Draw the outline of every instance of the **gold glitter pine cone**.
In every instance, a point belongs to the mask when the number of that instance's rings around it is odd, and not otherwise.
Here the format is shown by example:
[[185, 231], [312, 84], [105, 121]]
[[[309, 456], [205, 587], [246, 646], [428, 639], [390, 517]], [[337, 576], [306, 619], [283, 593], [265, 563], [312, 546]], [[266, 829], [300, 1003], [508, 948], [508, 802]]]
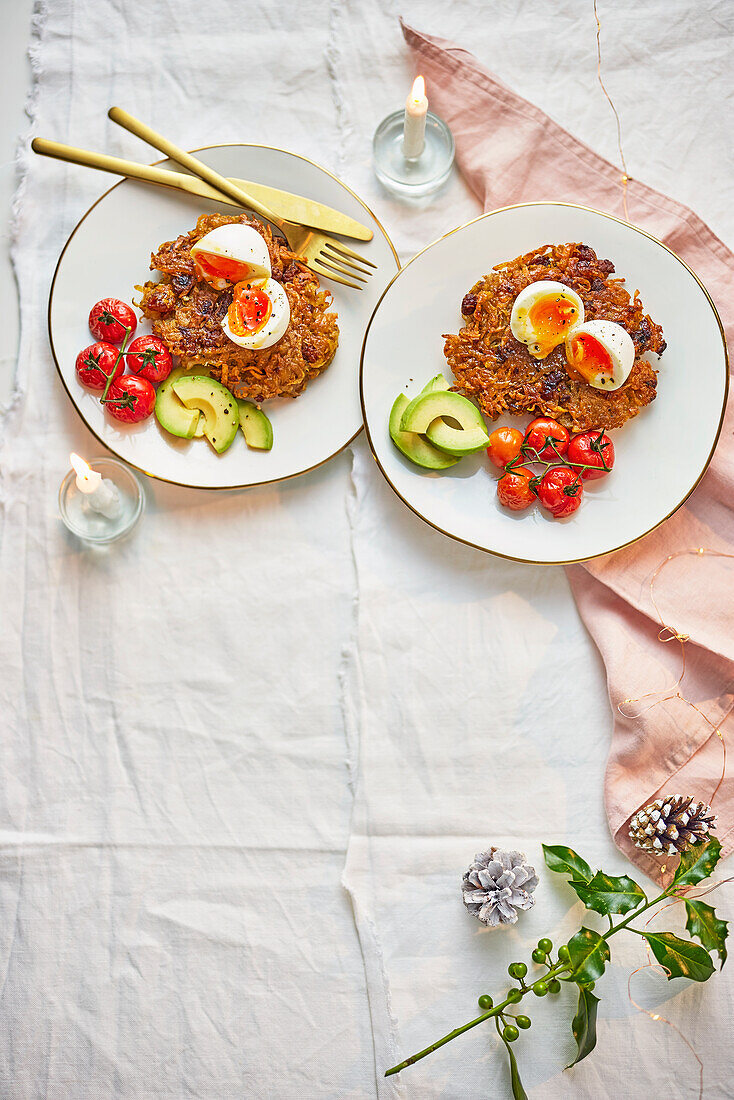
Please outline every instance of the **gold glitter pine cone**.
[[681, 853], [695, 845], [706, 840], [711, 830], [715, 829], [716, 816], [708, 805], [689, 796], [670, 796], [652, 801], [633, 816], [630, 823], [629, 835], [636, 847], [655, 855], [671, 856]]

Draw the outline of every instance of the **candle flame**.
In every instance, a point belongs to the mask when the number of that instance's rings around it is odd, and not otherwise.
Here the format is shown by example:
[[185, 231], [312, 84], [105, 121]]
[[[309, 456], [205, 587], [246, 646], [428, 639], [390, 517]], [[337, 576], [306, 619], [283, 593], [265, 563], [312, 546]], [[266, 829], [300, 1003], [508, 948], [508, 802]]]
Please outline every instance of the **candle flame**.
[[78, 477], [86, 481], [90, 480], [91, 468], [88, 463], [77, 454], [72, 452], [70, 455], [70, 462]]
[[411, 90], [411, 97], [416, 103], [420, 103], [425, 96], [425, 82], [423, 76], [420, 75], [416, 77]]

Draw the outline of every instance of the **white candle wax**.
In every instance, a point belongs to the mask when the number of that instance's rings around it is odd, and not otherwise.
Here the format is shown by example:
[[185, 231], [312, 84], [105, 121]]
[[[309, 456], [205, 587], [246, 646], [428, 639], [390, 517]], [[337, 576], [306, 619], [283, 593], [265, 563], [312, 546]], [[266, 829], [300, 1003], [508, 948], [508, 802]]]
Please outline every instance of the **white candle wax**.
[[403, 154], [406, 159], [417, 159], [423, 151], [425, 143], [425, 132], [428, 101], [425, 92], [425, 83], [422, 76], [418, 76], [415, 81], [406, 101], [404, 124], [403, 147]]
[[101, 475], [98, 471], [94, 471], [80, 456], [72, 453], [70, 457], [71, 464], [76, 472], [76, 487], [84, 496], [83, 505], [85, 509], [95, 511], [110, 519], [115, 519], [121, 514], [121, 503], [118, 490], [114, 483], [107, 479], [103, 480]]

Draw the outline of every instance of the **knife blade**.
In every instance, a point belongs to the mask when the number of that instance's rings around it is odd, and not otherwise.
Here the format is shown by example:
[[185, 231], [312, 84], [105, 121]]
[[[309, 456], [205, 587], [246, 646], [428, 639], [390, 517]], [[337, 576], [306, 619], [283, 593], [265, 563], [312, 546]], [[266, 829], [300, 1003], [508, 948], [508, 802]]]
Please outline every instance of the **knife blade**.
[[373, 231], [356, 220], [329, 206], [293, 193], [250, 181], [232, 178], [233, 182], [250, 192], [254, 198], [259, 200], [284, 217], [299, 224], [365, 241], [371, 240], [374, 235]]
[[[210, 200], [237, 207], [237, 203], [197, 177], [181, 171], [173, 171], [154, 165], [145, 165], [115, 157], [85, 150], [36, 137], [31, 143], [33, 150], [39, 154], [144, 181], [185, 191]], [[261, 201], [283, 217], [303, 225], [365, 241], [371, 240], [374, 235], [371, 229], [340, 211], [303, 196], [255, 182], [232, 178], [232, 182], [251, 192], [253, 198]]]

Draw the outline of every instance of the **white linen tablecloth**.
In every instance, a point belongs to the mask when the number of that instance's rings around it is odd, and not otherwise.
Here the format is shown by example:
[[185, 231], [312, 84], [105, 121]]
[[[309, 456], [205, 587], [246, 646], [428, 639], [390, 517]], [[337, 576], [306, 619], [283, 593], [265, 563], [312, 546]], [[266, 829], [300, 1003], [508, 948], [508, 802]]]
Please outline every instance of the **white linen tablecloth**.
[[[582, 910], [563, 883], [542, 872], [536, 908], [510, 930], [489, 934], [463, 912], [459, 880], [474, 851], [493, 843], [523, 848], [541, 867], [540, 842], [568, 843], [613, 873], [628, 867], [609, 839], [602, 801], [602, 778], [611, 722], [600, 661], [579, 621], [563, 572], [500, 561], [453, 543], [420, 523], [380, 479], [363, 438], [321, 470], [279, 486], [217, 496], [147, 481], [148, 511], [134, 538], [108, 551], [85, 550], [61, 527], [55, 497], [71, 451], [98, 452], [57, 381], [46, 337], [46, 301], [56, 258], [69, 232], [109, 179], [23, 154], [14, 243], [22, 313], [22, 342], [14, 400], [0, 423], [0, 712], [3, 726], [0, 796], [0, 1095], [16, 1100], [172, 1097], [469, 1099], [508, 1094], [507, 1074], [493, 1029], [476, 1029], [398, 1078], [382, 1081], [383, 1069], [474, 1016], [477, 994], [504, 990], [507, 962], [526, 956], [539, 934], [559, 940], [573, 930]], [[479, 210], [460, 179], [417, 207], [382, 193], [370, 172], [370, 140], [377, 121], [402, 101], [413, 75], [396, 18], [464, 43], [505, 80], [605, 155], [615, 157], [615, 124], [595, 79], [595, 24], [590, 0], [439, 4], [436, 0], [305, 0], [256, 6], [233, 1], [51, 0], [37, 10], [33, 31], [33, 133], [142, 160], [150, 152], [106, 119], [106, 108], [117, 102], [188, 147], [223, 141], [259, 141], [300, 151], [340, 175], [375, 209], [404, 257]], [[693, 206], [729, 244], [734, 239], [732, 5], [724, 0], [599, 0], [606, 80], [621, 112], [629, 171]], [[698, 1065], [673, 1028], [637, 1014], [626, 999], [627, 975], [645, 959], [637, 940], [619, 943], [601, 989], [599, 1044], [593, 1055], [569, 1074], [571, 991], [532, 1006], [533, 1030], [516, 1045], [525, 1083], [532, 1098], [695, 1097]], [[702, 987], [641, 975], [634, 996], [680, 1026], [705, 1062], [705, 1097], [732, 1097], [729, 1035], [734, 998], [727, 970]], [[731, 913], [734, 892], [726, 885], [711, 899]]]

